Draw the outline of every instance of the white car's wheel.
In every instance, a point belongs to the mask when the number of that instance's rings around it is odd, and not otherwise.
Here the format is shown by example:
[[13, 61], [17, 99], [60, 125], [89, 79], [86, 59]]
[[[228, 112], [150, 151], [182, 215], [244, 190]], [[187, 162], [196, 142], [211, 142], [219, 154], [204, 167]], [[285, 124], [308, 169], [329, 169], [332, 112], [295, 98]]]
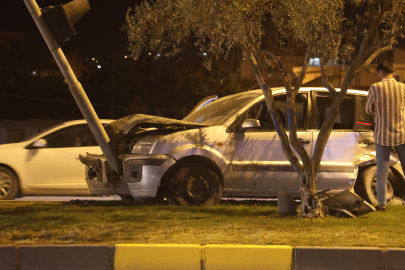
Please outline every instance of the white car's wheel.
[[17, 177], [12, 171], [7, 168], [3, 167], [0, 167], [0, 200], [10, 200], [14, 199], [17, 195], [19, 191], [19, 182]]
[[[359, 176], [356, 182], [356, 193], [368, 202], [373, 205], [378, 205], [377, 190], [376, 177], [377, 179], [377, 166], [370, 166], [362, 172]], [[387, 192], [386, 197], [387, 199], [391, 198], [394, 194], [393, 185], [392, 181], [395, 181], [395, 177], [391, 169], [389, 171], [387, 185]]]

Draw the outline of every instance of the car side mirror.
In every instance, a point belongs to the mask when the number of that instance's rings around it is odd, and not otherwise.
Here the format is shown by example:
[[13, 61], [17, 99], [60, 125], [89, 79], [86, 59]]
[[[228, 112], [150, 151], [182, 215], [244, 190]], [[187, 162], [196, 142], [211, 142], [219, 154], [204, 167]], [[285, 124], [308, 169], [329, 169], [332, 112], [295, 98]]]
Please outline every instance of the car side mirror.
[[44, 139], [40, 139], [36, 140], [33, 144], [33, 147], [36, 148], [43, 148], [47, 147], [47, 141]]
[[260, 121], [256, 119], [245, 119], [242, 124], [242, 129], [256, 128], [260, 128], [261, 127], [260, 125]]

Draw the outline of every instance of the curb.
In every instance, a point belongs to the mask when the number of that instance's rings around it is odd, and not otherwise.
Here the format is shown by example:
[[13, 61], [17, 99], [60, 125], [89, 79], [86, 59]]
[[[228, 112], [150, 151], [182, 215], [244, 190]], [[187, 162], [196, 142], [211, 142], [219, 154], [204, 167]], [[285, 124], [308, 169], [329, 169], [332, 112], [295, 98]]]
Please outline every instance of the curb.
[[126, 269], [159, 270], [181, 269], [209, 270], [270, 269], [279, 270], [338, 269], [374, 270], [372, 269], [393, 270], [405, 269], [405, 249], [397, 248], [391, 248], [383, 249], [371, 247], [367, 248], [357, 247], [309, 247], [301, 246], [293, 247], [286, 245], [220, 245], [212, 244], [202, 245], [180, 244], [117, 244], [112, 246], [102, 245], [58, 245], [24, 246], [0, 246], [0, 270], [32, 270], [37, 269], [46, 270], [50, 269], [55, 270], [122, 270]]

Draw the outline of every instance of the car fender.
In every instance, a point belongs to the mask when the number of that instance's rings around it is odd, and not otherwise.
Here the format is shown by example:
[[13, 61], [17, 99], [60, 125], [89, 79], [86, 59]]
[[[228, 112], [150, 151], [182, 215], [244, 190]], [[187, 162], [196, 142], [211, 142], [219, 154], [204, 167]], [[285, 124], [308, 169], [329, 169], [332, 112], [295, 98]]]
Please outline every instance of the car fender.
[[187, 156], [203, 156], [211, 160], [218, 165], [223, 174], [227, 166], [229, 166], [229, 162], [222, 153], [215, 149], [206, 145], [194, 144], [187, 144], [177, 147], [168, 153], [167, 155], [171, 156], [177, 160]]
[[0, 166], [6, 167], [7, 168], [13, 171], [16, 175], [19, 181], [20, 187], [20, 192], [26, 188], [25, 184], [27, 182], [23, 180], [25, 180], [27, 176], [27, 172], [24, 159], [25, 155], [14, 154], [16, 153], [13, 151], [17, 151], [21, 149], [16, 149], [15, 147], [11, 147], [9, 148], [5, 148], [1, 149], [0, 154]]
[[[371, 165], [373, 165], [377, 164], [377, 160], [376, 153], [375, 151], [373, 152], [363, 153], [359, 155], [356, 156], [354, 160], [354, 164], [359, 166], [359, 168]], [[399, 160], [395, 156], [391, 155], [390, 156], [389, 166], [392, 167], [396, 164], [397, 164]]]
[[[355, 164], [358, 169], [359, 172], [366, 168], [372, 165], [376, 165], [377, 161], [376, 152], [367, 152], [369, 153], [364, 153], [357, 156], [356, 156], [354, 164]], [[397, 161], [400, 161], [395, 156], [391, 155], [390, 154], [389, 166], [391, 170], [393, 170], [396, 175], [404, 180], [404, 173], [403, 175], [401, 164]], [[359, 175], [359, 173], [356, 176], [356, 178], [353, 183], [353, 188], [355, 184]]]

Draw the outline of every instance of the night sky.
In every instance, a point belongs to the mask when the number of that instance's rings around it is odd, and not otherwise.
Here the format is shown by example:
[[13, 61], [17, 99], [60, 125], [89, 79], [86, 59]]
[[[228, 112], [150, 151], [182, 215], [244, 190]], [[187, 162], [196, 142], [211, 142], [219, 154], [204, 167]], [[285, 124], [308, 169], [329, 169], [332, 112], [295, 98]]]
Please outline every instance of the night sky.
[[[125, 50], [127, 43], [126, 34], [121, 28], [125, 20], [125, 16], [128, 8], [140, 3], [140, 0], [89, 0], [90, 6], [90, 11], [74, 26], [77, 34], [61, 47], [64, 49], [75, 48], [83, 57], [110, 58], [113, 52], [119, 50]], [[24, 52], [38, 56], [50, 57], [50, 53], [39, 31], [27, 9], [23, 0], [7, 0], [2, 2], [2, 6], [0, 9], [0, 32], [18, 32], [25, 33], [24, 42]], [[36, 0], [40, 8], [68, 3], [71, 0]]]

